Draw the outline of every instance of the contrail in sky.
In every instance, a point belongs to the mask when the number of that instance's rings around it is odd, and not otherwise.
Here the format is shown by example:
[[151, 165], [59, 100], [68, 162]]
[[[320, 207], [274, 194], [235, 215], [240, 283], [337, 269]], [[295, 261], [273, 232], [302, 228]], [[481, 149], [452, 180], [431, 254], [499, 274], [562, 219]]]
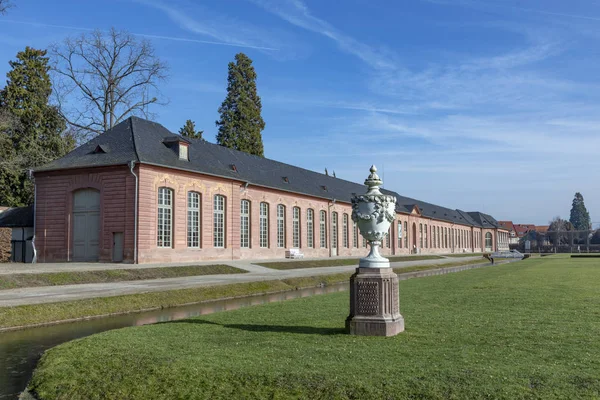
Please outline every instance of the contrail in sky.
[[[181, 37], [177, 37], [158, 35], [139, 33], [131, 32], [132, 35], [155, 39], [195, 43], [200, 44], [219, 45], [224, 46], [248, 48], [271, 51], [278, 51], [279, 49], [275, 48], [242, 44], [222, 42], [201, 40], [197, 39]], [[58, 25], [25, 21], [21, 21], [6, 19], [2, 19], [1, 22], [5, 22], [24, 25], [53, 28], [65, 29], [83, 31], [95, 31], [96, 29], [72, 26]]]

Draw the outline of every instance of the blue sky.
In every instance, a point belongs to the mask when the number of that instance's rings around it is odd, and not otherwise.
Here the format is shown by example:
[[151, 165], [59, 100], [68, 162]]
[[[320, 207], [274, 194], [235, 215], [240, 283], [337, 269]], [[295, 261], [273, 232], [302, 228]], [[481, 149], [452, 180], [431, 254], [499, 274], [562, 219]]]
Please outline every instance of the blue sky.
[[217, 110], [225, 95], [228, 62], [241, 50], [254, 60], [266, 126], [263, 137], [267, 157], [320, 172], [326, 167], [342, 178], [362, 183], [372, 162], [377, 164], [385, 179], [385, 186], [408, 196], [453, 208], [486, 211], [498, 219], [511, 219], [516, 223], [545, 224], [557, 214], [567, 219], [574, 192], [581, 191], [594, 221], [600, 221], [600, 187], [597, 176], [600, 165], [600, 76], [597, 71], [600, 64], [600, 3], [584, 0], [481, 0], [325, 1], [293, 0], [97, 0], [13, 0], [16, 6], [0, 19], [0, 75], [6, 75], [9, 60], [27, 45], [41, 48], [87, 29], [125, 29], [150, 39], [158, 55], [170, 65], [170, 78], [161, 89], [169, 104], [153, 108], [159, 122], [176, 132], [188, 118], [194, 120], [209, 141], [215, 141]]

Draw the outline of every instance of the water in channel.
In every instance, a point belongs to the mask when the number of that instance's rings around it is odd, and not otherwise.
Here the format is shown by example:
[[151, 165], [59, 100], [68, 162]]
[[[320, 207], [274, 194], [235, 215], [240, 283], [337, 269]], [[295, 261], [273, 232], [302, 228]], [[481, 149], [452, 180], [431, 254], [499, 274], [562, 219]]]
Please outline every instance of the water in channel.
[[158, 310], [95, 319], [63, 324], [0, 333], [0, 399], [16, 399], [25, 388], [39, 359], [45, 350], [65, 342], [97, 333], [120, 328], [181, 319], [251, 306], [297, 298], [343, 291], [348, 289], [348, 282], [324, 287], [309, 288], [292, 291], [233, 299], [222, 300]]

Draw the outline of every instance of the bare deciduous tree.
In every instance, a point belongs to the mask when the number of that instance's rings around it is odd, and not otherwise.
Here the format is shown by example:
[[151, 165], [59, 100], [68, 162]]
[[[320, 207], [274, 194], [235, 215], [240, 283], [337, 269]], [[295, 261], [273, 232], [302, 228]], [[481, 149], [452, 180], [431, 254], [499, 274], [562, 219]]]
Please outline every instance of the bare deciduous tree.
[[9, 0], [0, 0], [0, 14], [4, 14], [7, 10], [13, 6], [12, 2]]
[[149, 41], [141, 39], [125, 31], [118, 31], [113, 28], [109, 32], [97, 31], [66, 39], [63, 43], [51, 46], [50, 51], [53, 63], [53, 82], [58, 104], [65, 119], [74, 127], [81, 131], [98, 134], [109, 129], [131, 115], [141, 115], [150, 119], [149, 106], [153, 104], [165, 104], [158, 99], [160, 92], [157, 84], [166, 79], [168, 66], [155, 55], [154, 50]]

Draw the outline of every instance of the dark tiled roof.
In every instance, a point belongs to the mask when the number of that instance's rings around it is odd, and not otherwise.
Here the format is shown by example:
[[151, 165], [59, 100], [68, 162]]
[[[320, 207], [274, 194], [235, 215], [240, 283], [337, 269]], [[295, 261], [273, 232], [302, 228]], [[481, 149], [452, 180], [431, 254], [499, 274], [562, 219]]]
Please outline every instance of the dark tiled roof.
[[0, 227], [9, 228], [30, 227], [34, 227], [34, 217], [33, 206], [27, 206], [21, 207], [10, 208], [0, 213]]
[[[135, 151], [132, 134], [132, 119], [130, 118], [84, 144], [69, 153], [65, 156], [35, 170], [37, 171], [54, 170], [76, 168], [102, 166], [122, 165], [127, 163], [132, 160], [139, 161]], [[96, 152], [97, 147], [104, 151]]]
[[[108, 131], [96, 137], [65, 156], [35, 171], [42, 171], [73, 168], [118, 165], [122, 165], [132, 161], [196, 172], [233, 179], [255, 185], [317, 197], [331, 199], [349, 203], [353, 193], [361, 194], [367, 190], [363, 184], [351, 182], [269, 159], [226, 148], [200, 139], [180, 138], [189, 143], [189, 161], [179, 159], [178, 154], [164, 143], [179, 137], [160, 124], [135, 117], [131, 117]], [[400, 213], [411, 213], [415, 205], [419, 208], [423, 216], [458, 224], [482, 226], [475, 218], [468, 218], [473, 213], [465, 213], [407, 197], [401, 196], [395, 192], [383, 188], [382, 193], [393, 195], [397, 198], [396, 211]], [[100, 144], [111, 150], [106, 153], [93, 153]], [[487, 215], [488, 220], [496, 221]]]

